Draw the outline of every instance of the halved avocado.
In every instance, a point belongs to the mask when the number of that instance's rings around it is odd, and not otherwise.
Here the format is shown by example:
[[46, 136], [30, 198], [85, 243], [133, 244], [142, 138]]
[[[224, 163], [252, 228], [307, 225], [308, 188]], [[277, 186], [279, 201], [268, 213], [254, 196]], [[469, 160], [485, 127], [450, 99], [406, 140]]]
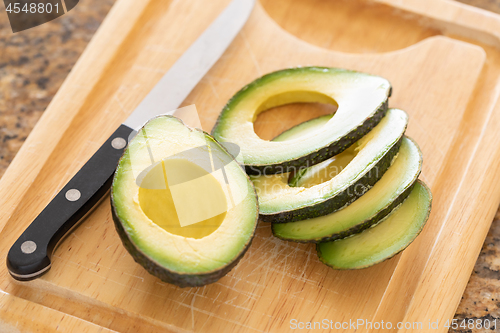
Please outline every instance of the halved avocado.
[[[232, 97], [223, 109], [212, 132], [217, 141], [233, 143], [240, 146], [247, 174], [271, 174], [288, 172], [298, 168], [314, 165], [342, 152], [366, 134], [381, 120], [387, 109], [387, 101], [391, 91], [391, 85], [386, 79], [368, 74], [336, 68], [314, 67], [302, 67], [282, 70], [265, 75], [244, 87]], [[253, 124], [259, 113], [270, 108], [294, 102], [318, 102], [338, 105], [338, 109], [330, 121], [312, 136], [286, 141], [267, 141], [259, 138], [254, 130]]]
[[429, 216], [431, 207], [432, 197], [430, 190], [424, 183], [418, 180], [407, 199], [384, 220], [380, 223], [360, 233], [347, 238], [329, 242], [317, 244], [317, 250], [319, 258], [323, 263], [336, 269], [359, 269], [368, 267], [388, 259], [392, 257], [403, 250], [416, 238], [423, 228]]
[[260, 213], [260, 220], [278, 223], [298, 221], [330, 214], [353, 202], [371, 188], [384, 174], [392, 162], [399, 149], [408, 121], [408, 116], [404, 111], [397, 109], [389, 109], [386, 115], [378, 125], [348, 150], [341, 153], [351, 155], [352, 159], [336, 176], [327, 181], [321, 182], [310, 187], [300, 186], [292, 187], [288, 185], [289, 174], [251, 176], [259, 197]]
[[[408, 137], [404, 137], [399, 151], [393, 163], [379, 181], [361, 197], [346, 207], [331, 214], [301, 221], [286, 223], [273, 223], [272, 228], [274, 236], [286, 240], [300, 242], [324, 242], [344, 238], [362, 231], [379, 222], [408, 197], [421, 171], [422, 155], [416, 143]], [[315, 175], [308, 175], [312, 170], [308, 170], [297, 182], [301, 183], [302, 179], [315, 181]]]
[[125, 247], [135, 260], [149, 272], [162, 280], [182, 287], [203, 285], [217, 281], [235, 265], [247, 250], [254, 235], [258, 216], [258, 205], [253, 185], [243, 169], [224, 148], [208, 134], [200, 130], [187, 128], [179, 119], [169, 116], [160, 116], [147, 123], [130, 142], [119, 163], [115, 173], [111, 190], [112, 215], [119, 235]]

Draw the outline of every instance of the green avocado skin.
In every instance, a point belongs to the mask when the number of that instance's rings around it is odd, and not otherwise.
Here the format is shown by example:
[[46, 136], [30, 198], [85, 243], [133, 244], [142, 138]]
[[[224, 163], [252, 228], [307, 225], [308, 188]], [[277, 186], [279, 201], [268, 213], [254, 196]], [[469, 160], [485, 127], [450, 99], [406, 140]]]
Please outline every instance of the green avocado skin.
[[[259, 214], [260, 221], [278, 223], [293, 222], [326, 215], [334, 212], [353, 202], [367, 191], [380, 179], [390, 166], [394, 157], [398, 152], [402, 142], [403, 134], [399, 139], [380, 160], [373, 169], [379, 169], [374, 175], [369, 171], [361, 178], [339, 194], [317, 204], [308, 206], [292, 211], [284, 211], [271, 214]], [[360, 187], [364, 190], [360, 192], [355, 189]]]
[[180, 287], [197, 287], [216, 282], [230, 271], [242, 258], [251, 244], [253, 237], [252, 236], [242, 250], [234, 260], [227, 265], [207, 273], [201, 274], [181, 274], [167, 269], [159, 264], [135, 247], [135, 246], [129, 238], [122, 226], [113, 207], [112, 212], [113, 221], [118, 234], [124, 246], [136, 262], [146, 269], [151, 274], [155, 276], [164, 282], [176, 285]]
[[[417, 180], [412, 186], [412, 190], [417, 182], [424, 186], [428, 191], [430, 198], [430, 204], [428, 208], [424, 223], [423, 222], [418, 231], [415, 235], [412, 241], [411, 241], [400, 249], [396, 251], [389, 256], [378, 261], [362, 266], [354, 268], [345, 268], [333, 266], [329, 263], [327, 261], [323, 256], [320, 247], [321, 243], [316, 243], [316, 249], [319, 260], [326, 265], [336, 270], [345, 270], [362, 269], [370, 267], [390, 259], [400, 253], [404, 250], [412, 243], [414, 239], [419, 236], [425, 226], [430, 215], [431, 210], [432, 206], [432, 194], [429, 188], [426, 184], [419, 180]], [[409, 196], [407, 195], [405, 199]], [[401, 203], [405, 201], [403, 200]]]
[[[146, 269], [149, 273], [155, 276], [164, 282], [176, 285], [180, 287], [197, 287], [206, 285], [217, 281], [227, 274], [243, 257], [250, 246], [256, 231], [258, 217], [256, 214], [253, 230], [251, 235], [238, 254], [227, 264], [217, 269], [204, 273], [191, 273], [193, 274], [175, 272], [159, 264], [153, 259], [136, 247], [127, 234], [117, 214], [113, 194], [114, 183], [117, 177], [113, 177], [113, 182], [111, 186], [110, 197], [112, 216], [115, 227], [121, 241], [126, 249], [136, 262]], [[221, 150], [230, 155], [229, 151], [206, 132], [198, 129], [192, 129], [192, 131], [198, 131], [204, 133], [206, 137], [216, 143]], [[244, 174], [242, 169], [242, 174], [246, 177], [249, 183], [252, 184], [250, 180], [248, 176]], [[252, 186], [253, 195], [256, 197], [255, 188]], [[118, 164], [120, 164], [126, 153], [123, 154]], [[171, 116], [157, 116], [160, 117], [170, 117], [176, 119]], [[256, 202], [257, 207], [258, 212], [258, 202]], [[176, 120], [183, 124], [182, 121]]]
[[368, 118], [355, 129], [337, 141], [333, 142], [332, 144], [321, 149], [299, 158], [272, 165], [245, 165], [245, 171], [250, 175], [268, 175], [288, 172], [291, 170], [304, 169], [324, 161], [344, 151], [368, 133], [377, 125], [386, 114], [388, 107], [388, 100], [386, 100], [377, 110], [372, 117]]
[[[388, 107], [388, 99], [392, 93], [392, 87], [390, 87], [387, 98], [381, 104], [374, 113], [361, 124], [345, 136], [329, 145], [311, 153], [296, 159], [286, 161], [276, 164], [264, 164], [260, 165], [256, 164], [249, 165], [245, 165], [245, 171], [250, 175], [268, 175], [288, 172], [303, 168], [307, 168], [330, 158], [344, 151], [361, 138], [377, 125], [386, 114]], [[351, 72], [353, 71], [335, 68], [310, 66], [312, 67], [298, 67], [285, 69], [269, 73], [255, 80], [242, 88], [227, 102], [219, 116], [212, 130], [211, 134], [217, 139], [219, 139], [217, 132], [218, 127], [222, 120], [227, 110], [231, 109], [241, 100], [245, 98], [248, 92], [255, 87], [264, 85], [273, 80], [281, 76], [292, 75], [299, 72], [300, 73], [317, 72], [325, 70], [332, 70], [346, 72]]]
[[283, 240], [291, 241], [301, 243], [316, 243], [332, 241], [345, 238], [350, 236], [361, 232], [375, 225], [382, 220], [388, 215], [407, 198], [413, 189], [418, 178], [415, 178], [414, 182], [403, 192], [392, 203], [381, 210], [375, 215], [370, 219], [368, 219], [350, 228], [329, 236], [316, 238], [315, 239], [305, 240], [290, 239], [282, 237], [274, 232], [274, 227], [272, 230], [274, 236]]

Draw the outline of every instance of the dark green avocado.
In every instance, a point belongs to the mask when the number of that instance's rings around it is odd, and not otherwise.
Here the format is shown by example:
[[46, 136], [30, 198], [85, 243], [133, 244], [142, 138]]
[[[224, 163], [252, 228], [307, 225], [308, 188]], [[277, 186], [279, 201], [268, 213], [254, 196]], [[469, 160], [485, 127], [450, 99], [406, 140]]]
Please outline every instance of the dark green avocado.
[[[389, 109], [386, 115], [375, 128], [348, 149], [335, 157], [333, 161], [343, 161], [341, 165], [333, 165], [333, 169], [343, 169], [332, 177], [310, 179], [306, 183], [301, 184], [302, 179], [309, 179], [309, 172], [314, 176], [314, 170], [328, 168], [329, 161], [325, 161], [312, 167], [305, 173], [301, 177], [293, 187], [289, 185], [290, 174], [284, 174], [251, 176], [259, 198], [260, 219], [267, 222], [280, 223], [299, 221], [314, 218], [332, 213], [350, 204], [369, 190], [386, 172], [399, 150], [408, 121], [408, 116], [404, 111], [397, 109]], [[317, 122], [317, 126], [321, 128], [321, 122]], [[296, 130], [296, 135], [300, 136], [300, 131]]]
[[[240, 147], [247, 173], [255, 175], [285, 173], [316, 164], [342, 152], [369, 132], [386, 114], [388, 98], [391, 92], [391, 85], [385, 78], [358, 72], [335, 68], [317, 67], [300, 67], [277, 71], [263, 76], [244, 87], [233, 96], [223, 109], [212, 132], [215, 138], [220, 142], [230, 142]], [[337, 105], [338, 109], [330, 121], [313, 136], [279, 142], [262, 140], [255, 134], [253, 123], [259, 113], [273, 107], [296, 102], [319, 102]]]
[[428, 187], [422, 182], [418, 180], [407, 199], [385, 219], [378, 224], [360, 233], [347, 238], [341, 239], [332, 242], [318, 243], [317, 248], [318, 256], [321, 261], [332, 268], [341, 270], [366, 268], [391, 258], [408, 247], [415, 238], [419, 235], [428, 219], [430, 213], [432, 200], [432, 195]]
[[[394, 161], [387, 171], [377, 183], [361, 197], [348, 206], [328, 215], [296, 222], [284, 223], [273, 223], [272, 228], [274, 236], [286, 240], [298, 242], [322, 242], [345, 238], [362, 231], [381, 221], [406, 199], [410, 193], [421, 171], [422, 161], [422, 155], [416, 143], [408, 137], [404, 137], [398, 153]], [[303, 178], [307, 178], [307, 174], [303, 174]], [[308, 168], [306, 173], [311, 172]]]
[[243, 256], [250, 245], [255, 232], [258, 215], [258, 203], [253, 185], [243, 169], [224, 148], [207, 133], [200, 130], [188, 128], [179, 119], [169, 116], [160, 116], [147, 123], [131, 141], [120, 160], [114, 176], [111, 191], [112, 216], [119, 236], [131, 256], [150, 273], [163, 281], [183, 287], [193, 287], [215, 282], [232, 269]]

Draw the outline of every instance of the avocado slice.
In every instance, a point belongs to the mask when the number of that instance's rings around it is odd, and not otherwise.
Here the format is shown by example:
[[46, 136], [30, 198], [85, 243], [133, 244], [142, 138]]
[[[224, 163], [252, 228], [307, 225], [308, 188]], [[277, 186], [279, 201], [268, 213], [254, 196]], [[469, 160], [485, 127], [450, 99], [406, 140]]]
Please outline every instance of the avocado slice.
[[[230, 142], [240, 146], [247, 173], [253, 175], [284, 173], [316, 164], [342, 152], [370, 131], [381, 120], [387, 109], [387, 102], [391, 92], [391, 84], [384, 78], [363, 73], [336, 68], [316, 67], [300, 67], [277, 71], [263, 76], [244, 87], [232, 97], [223, 109], [212, 132], [215, 138], [220, 142]], [[287, 141], [268, 141], [260, 139], [254, 131], [253, 123], [259, 113], [273, 107], [296, 102], [318, 102], [338, 105], [338, 109], [329, 122], [316, 131], [315, 135]]]
[[[273, 223], [272, 228], [274, 236], [286, 240], [300, 242], [324, 242], [344, 238], [362, 231], [379, 222], [408, 197], [421, 171], [422, 161], [422, 154], [417, 144], [410, 138], [404, 137], [399, 151], [393, 163], [379, 181], [361, 197], [346, 207], [328, 215], [301, 221], [286, 223]], [[302, 178], [313, 178], [306, 175]]]
[[125, 247], [135, 260], [149, 272], [162, 280], [182, 287], [203, 285], [217, 281], [237, 263], [247, 250], [255, 233], [258, 216], [258, 203], [253, 185], [243, 169], [224, 148], [207, 133], [186, 127], [179, 119], [169, 116], [160, 116], [148, 122], [130, 142], [121, 159], [114, 175], [111, 191], [112, 214], [116, 229]]
[[382, 222], [362, 232], [351, 237], [330, 242], [316, 244], [319, 258], [323, 263], [336, 269], [359, 269], [368, 267], [388, 259], [392, 257], [403, 250], [416, 238], [423, 228], [429, 216], [431, 207], [432, 197], [430, 190], [424, 183], [418, 180], [407, 199]]
[[[375, 128], [342, 154], [348, 154], [352, 156], [351, 160], [343, 158], [338, 160], [349, 162], [336, 176], [326, 181], [322, 180], [310, 187], [302, 186], [293, 187], [288, 184], [289, 174], [251, 176], [259, 198], [260, 214], [260, 220], [278, 223], [298, 221], [329, 214], [340, 209], [356, 200], [372, 187], [383, 175], [391, 164], [399, 149], [408, 121], [408, 116], [404, 111], [397, 109], [389, 109], [386, 115]], [[333, 166], [340, 169], [338, 165]]]

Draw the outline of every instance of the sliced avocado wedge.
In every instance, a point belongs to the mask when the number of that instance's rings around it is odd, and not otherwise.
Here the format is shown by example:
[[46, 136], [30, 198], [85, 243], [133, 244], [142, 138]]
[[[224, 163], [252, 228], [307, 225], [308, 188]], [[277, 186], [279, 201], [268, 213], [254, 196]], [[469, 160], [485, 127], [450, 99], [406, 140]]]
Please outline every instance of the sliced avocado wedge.
[[380, 223], [362, 232], [351, 237], [331, 242], [321, 243], [317, 244], [317, 250], [319, 258], [323, 263], [336, 269], [359, 269], [368, 267], [388, 259], [392, 257], [403, 250], [416, 238], [423, 228], [428, 218], [431, 208], [432, 196], [428, 187], [422, 181], [417, 181], [412, 191], [406, 200], [385, 219]]
[[292, 187], [288, 185], [289, 174], [251, 176], [259, 198], [261, 220], [271, 222], [280, 223], [297, 221], [329, 214], [353, 202], [371, 188], [384, 174], [392, 162], [399, 149], [408, 121], [408, 116], [404, 111], [397, 109], [389, 109], [387, 114], [377, 126], [350, 148], [352, 151], [343, 152], [355, 155], [352, 159], [335, 177], [310, 187]]
[[[290, 186], [295, 187], [303, 186], [308, 187], [321, 183], [330, 178], [332, 178], [342, 170], [354, 157], [356, 153], [356, 144], [354, 144], [341, 153], [329, 159], [308, 168], [303, 168], [296, 170], [291, 174], [288, 182]], [[282, 141], [300, 138], [312, 134], [327, 123], [331, 119], [333, 115], [324, 115], [310, 120], [297, 125], [285, 131], [273, 139], [273, 141]]]
[[[212, 132], [217, 141], [233, 143], [240, 146], [247, 174], [271, 174], [288, 172], [300, 167], [306, 167], [316, 164], [342, 152], [370, 131], [384, 115], [387, 109], [387, 101], [391, 91], [391, 85], [386, 79], [376, 76], [342, 69], [319, 67], [302, 67], [282, 70], [265, 75], [244, 87], [232, 97], [223, 109]], [[297, 102], [318, 102], [339, 105], [334, 115], [321, 129], [317, 129], [314, 135], [283, 141], [278, 140], [268, 141], [259, 138], [255, 132], [253, 124], [260, 112], [278, 106]]]
[[[416, 143], [408, 137], [404, 137], [398, 153], [393, 163], [379, 181], [361, 197], [346, 207], [328, 215], [296, 222], [284, 223], [273, 223], [272, 228], [274, 236], [286, 240], [300, 242], [324, 242], [344, 238], [364, 230], [380, 221], [390, 213], [393, 209], [401, 204], [409, 195], [421, 171], [422, 161], [422, 154]], [[306, 175], [299, 180], [314, 178]]]
[[179, 119], [169, 116], [160, 116], [147, 123], [130, 142], [119, 163], [113, 179], [111, 194], [112, 215], [119, 235], [125, 247], [135, 260], [149, 272], [164, 281], [181, 286], [200, 286], [217, 281], [231, 269], [245, 253], [254, 235], [258, 216], [258, 205], [253, 185], [243, 169], [224, 148], [208, 134], [200, 130], [187, 128]]

